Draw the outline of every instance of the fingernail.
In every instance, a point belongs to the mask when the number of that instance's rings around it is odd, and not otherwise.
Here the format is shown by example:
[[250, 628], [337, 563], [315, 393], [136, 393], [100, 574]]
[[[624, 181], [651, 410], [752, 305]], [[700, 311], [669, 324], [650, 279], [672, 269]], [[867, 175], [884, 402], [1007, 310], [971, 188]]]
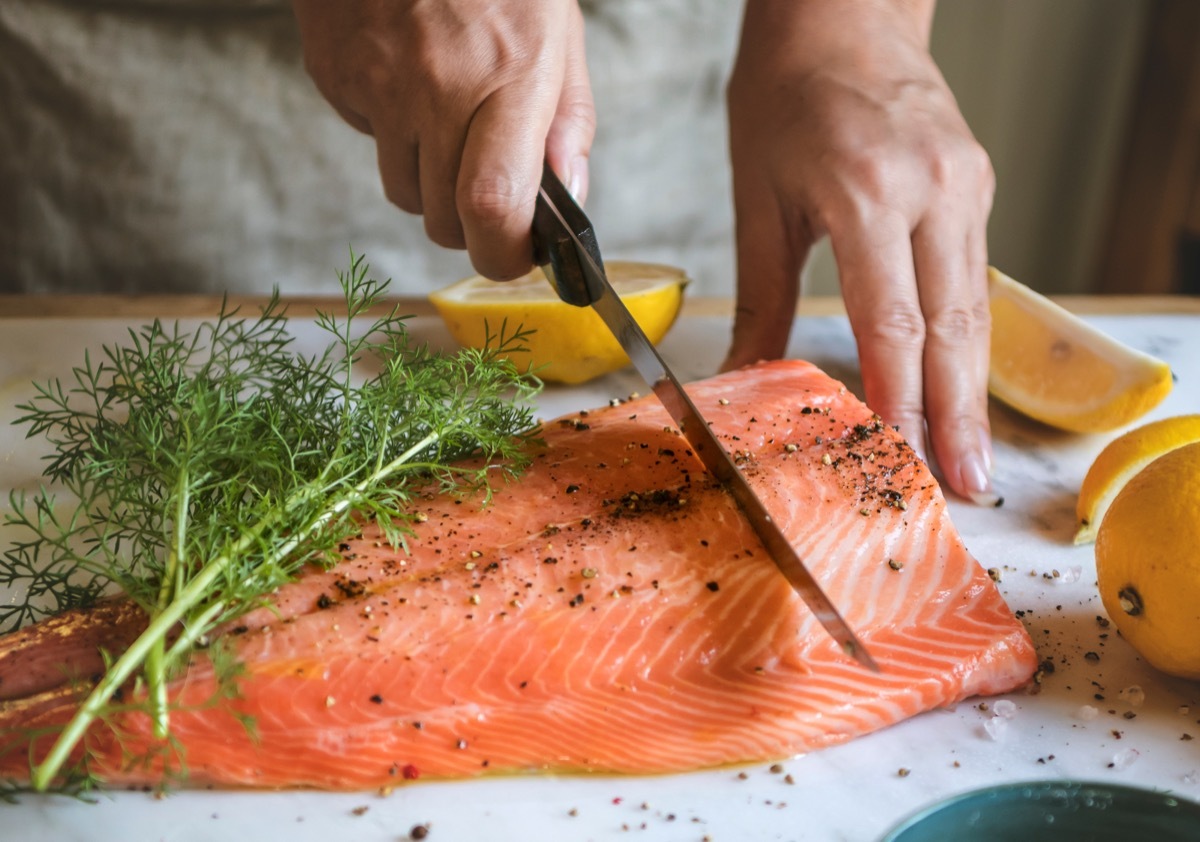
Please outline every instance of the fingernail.
[[586, 189], [588, 166], [588, 161], [585, 156], [577, 155], [572, 160], [569, 166], [567, 188], [574, 199], [579, 203]]
[[994, 468], [990, 435], [985, 430], [979, 429], [979, 451], [982, 456], [984, 470], [989, 478], [992, 476]]
[[1004, 500], [993, 489], [985, 453], [972, 453], [964, 456], [960, 466], [961, 475], [967, 496], [977, 505], [985, 507], [999, 507]]

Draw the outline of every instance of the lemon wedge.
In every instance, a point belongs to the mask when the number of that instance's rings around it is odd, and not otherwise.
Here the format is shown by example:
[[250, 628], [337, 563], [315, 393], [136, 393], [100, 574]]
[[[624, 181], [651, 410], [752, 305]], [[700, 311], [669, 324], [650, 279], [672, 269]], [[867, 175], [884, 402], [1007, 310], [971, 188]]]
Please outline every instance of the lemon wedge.
[[1092, 326], [1060, 306], [993, 268], [988, 270], [992, 326], [989, 392], [1019, 412], [1053, 427], [1076, 432], [1104, 432], [1132, 423], [1158, 404], [1172, 389], [1172, 374], [1167, 363], [1125, 345]]
[[[598, 315], [589, 307], [576, 307], [560, 300], [540, 267], [513, 281], [495, 282], [480, 276], [469, 277], [428, 296], [454, 338], [465, 347], [482, 348], [505, 322], [511, 332], [518, 326], [535, 332], [524, 342], [528, 350], [508, 355], [522, 370], [531, 367], [541, 379], [575, 385], [629, 365], [629, 359]], [[609, 281], [652, 343], [660, 342], [674, 322], [682, 306], [683, 292], [688, 280], [683, 270], [665, 265], [610, 260], [604, 264]]]
[[1098, 529], [1095, 548], [1097, 581], [1104, 608], [1122, 635], [1151, 665], [1171, 675], [1194, 680], [1200, 679], [1200, 554], [1196, 549], [1200, 544], [1200, 442], [1170, 450], [1135, 475], [1117, 495]]
[[1092, 543], [1104, 515], [1121, 489], [1138, 473], [1157, 458], [1182, 446], [1200, 441], [1200, 415], [1186, 415], [1167, 418], [1141, 426], [1127, 432], [1110, 442], [1094, 460], [1082, 482], [1076, 508], [1078, 530], [1074, 539], [1076, 544]]

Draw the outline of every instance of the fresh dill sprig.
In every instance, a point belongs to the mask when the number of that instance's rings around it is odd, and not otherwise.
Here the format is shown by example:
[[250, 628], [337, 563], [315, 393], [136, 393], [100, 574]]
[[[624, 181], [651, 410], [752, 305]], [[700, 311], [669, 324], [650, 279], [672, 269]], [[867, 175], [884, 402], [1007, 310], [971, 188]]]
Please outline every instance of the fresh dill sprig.
[[156, 321], [75, 368], [69, 381], [39, 385], [36, 398], [19, 407], [29, 437], [44, 436], [54, 446], [43, 475], [79, 505], [62, 506], [46, 486], [32, 496], [14, 492], [8, 523], [24, 528], [29, 537], [15, 542], [0, 562], [0, 582], [24, 596], [0, 609], [0, 632], [65, 609], [89, 605], [101, 595], [117, 592], [136, 602], [149, 618], [145, 632], [107, 664], [107, 669], [30, 779], [36, 790], [50, 787], [91, 723], [109, 714], [114, 694], [132, 680], [160, 738], [170, 739], [167, 682], [185, 667], [191, 650], [214, 628], [268, 602], [268, 595], [309, 564], [334, 566], [337, 545], [356, 533], [366, 517], [377, 521], [391, 545], [402, 548], [408, 528], [407, 504], [417, 488], [490, 489], [489, 478], [513, 476], [528, 463], [523, 444], [535, 434], [530, 401], [541, 384], [503, 356], [519, 348], [528, 333], [503, 329], [486, 348], [442, 355], [412, 341], [397, 310], [369, 322], [367, 315], [383, 298], [388, 283], [368, 279], [366, 262], [352, 255], [350, 271], [338, 275], [345, 297], [345, 315], [319, 314], [315, 322], [331, 339], [324, 352], [307, 356], [296, 348], [277, 294], [254, 319], [241, 318], [224, 304], [218, 318], [191, 332]]

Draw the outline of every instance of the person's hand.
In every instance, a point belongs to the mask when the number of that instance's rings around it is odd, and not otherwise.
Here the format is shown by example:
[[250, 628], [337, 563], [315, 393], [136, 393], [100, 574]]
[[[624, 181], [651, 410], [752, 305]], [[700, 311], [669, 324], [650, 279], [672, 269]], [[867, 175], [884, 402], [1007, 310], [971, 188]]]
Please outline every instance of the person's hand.
[[751, 0], [747, 4], [741, 46], [728, 91], [737, 245], [737, 317], [725, 369], [784, 354], [797, 300], [800, 271], [813, 243], [828, 234], [839, 271], [844, 301], [857, 343], [867, 403], [924, 455], [926, 434], [949, 487], [981, 504], [997, 504], [991, 481], [991, 438], [986, 406], [990, 324], [986, 275], [986, 229], [995, 179], [986, 153], [973, 137], [927, 49], [932, 3], [909, 0]]
[[575, 0], [440, 0], [431, 3], [412, 0], [294, 0], [307, 69], [321, 92], [348, 123], [375, 138], [384, 193], [390, 201], [409, 213], [422, 214], [429, 239], [448, 248], [466, 248], [477, 271], [493, 279], [510, 279], [528, 271], [532, 263], [531, 224], [544, 157], [581, 202], [588, 191], [588, 156], [596, 124], [584, 56], [582, 16]]

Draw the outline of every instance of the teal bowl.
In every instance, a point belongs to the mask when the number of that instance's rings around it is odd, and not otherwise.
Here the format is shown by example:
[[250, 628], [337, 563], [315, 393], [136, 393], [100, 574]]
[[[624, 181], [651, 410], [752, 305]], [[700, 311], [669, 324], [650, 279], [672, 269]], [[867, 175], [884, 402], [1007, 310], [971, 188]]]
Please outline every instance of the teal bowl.
[[1157, 842], [1197, 842], [1200, 838], [1200, 803], [1164, 792], [1092, 782], [1060, 781], [1036, 781], [995, 786], [961, 794], [918, 811], [887, 833], [881, 842], [946, 842], [951, 839], [978, 842], [1137, 842], [1148, 839]]

